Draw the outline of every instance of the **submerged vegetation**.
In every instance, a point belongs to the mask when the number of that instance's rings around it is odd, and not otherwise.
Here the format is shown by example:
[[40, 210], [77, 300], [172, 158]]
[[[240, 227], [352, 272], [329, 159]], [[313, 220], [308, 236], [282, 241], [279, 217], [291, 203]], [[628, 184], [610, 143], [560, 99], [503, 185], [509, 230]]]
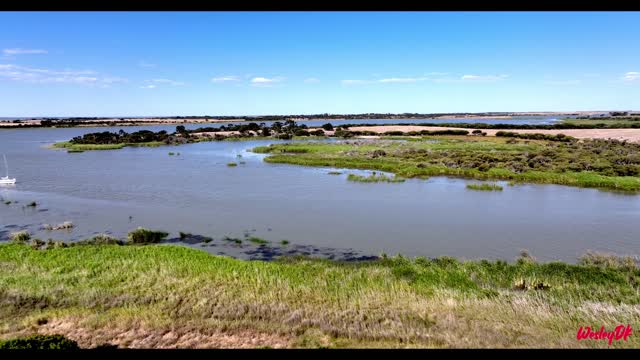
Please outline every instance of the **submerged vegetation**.
[[[556, 262], [538, 263], [531, 257], [511, 263], [503, 261], [460, 261], [449, 257], [411, 259], [399, 256], [355, 263], [349, 263], [303, 258], [286, 258], [273, 262], [237, 260], [179, 246], [126, 246], [106, 245], [53, 247], [40, 252], [21, 244], [0, 244], [0, 307], [0, 336], [5, 339], [28, 336], [51, 328], [85, 348], [107, 343], [125, 347], [209, 347], [224, 346], [216, 339], [233, 337], [235, 342], [225, 346], [322, 347], [608, 347], [608, 342], [595, 340], [575, 341], [576, 329], [587, 324], [601, 324], [605, 316], [608, 324], [636, 324], [640, 318], [639, 272], [637, 266], [619, 266], [627, 260], [588, 261], [575, 265]], [[611, 346], [638, 348], [640, 337], [632, 336], [626, 341], [614, 341]]]
[[466, 188], [473, 190], [486, 191], [502, 191], [503, 187], [496, 184], [491, 184], [484, 183], [480, 184], [470, 184], [466, 185]]
[[577, 141], [519, 140], [503, 137], [471, 136], [441, 138], [437, 142], [429, 141], [429, 136], [405, 142], [389, 141], [347, 141], [336, 143], [306, 143], [276, 144], [254, 148], [255, 152], [272, 154], [264, 159], [268, 162], [315, 166], [376, 170], [393, 173], [404, 178], [439, 176], [445, 175], [488, 180], [508, 180], [518, 182], [543, 183], [633, 191], [640, 191], [640, 144], [614, 140], [585, 140]]
[[44, 230], [49, 230], [47, 231], [56, 230], [71, 229], [75, 226], [74, 225], [71, 221], [66, 221], [61, 224], [56, 225], [44, 224], [43, 227]]

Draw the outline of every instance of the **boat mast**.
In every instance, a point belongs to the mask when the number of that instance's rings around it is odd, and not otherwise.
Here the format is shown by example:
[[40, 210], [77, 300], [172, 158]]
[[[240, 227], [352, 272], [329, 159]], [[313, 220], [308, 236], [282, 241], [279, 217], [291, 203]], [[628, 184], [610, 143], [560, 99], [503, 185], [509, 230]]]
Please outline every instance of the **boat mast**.
[[8, 179], [8, 166], [5, 154], [3, 154], [4, 161], [5, 165], [6, 172], [6, 176]]

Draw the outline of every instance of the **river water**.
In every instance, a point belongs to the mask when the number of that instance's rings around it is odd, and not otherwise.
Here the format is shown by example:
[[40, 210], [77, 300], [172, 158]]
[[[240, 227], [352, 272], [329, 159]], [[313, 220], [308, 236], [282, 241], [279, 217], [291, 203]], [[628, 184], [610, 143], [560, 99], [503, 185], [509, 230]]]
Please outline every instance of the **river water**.
[[[426, 180], [411, 179], [403, 183], [354, 183], [346, 180], [347, 173], [363, 172], [341, 169], [342, 175], [328, 175], [329, 169], [265, 163], [262, 155], [249, 152], [252, 147], [278, 142], [269, 140], [209, 142], [185, 145], [76, 153], [47, 149], [46, 145], [90, 132], [121, 129], [111, 128], [23, 129], [0, 130], [0, 154], [6, 154], [10, 168], [10, 176], [18, 179], [16, 186], [0, 187], [0, 240], [7, 240], [11, 232], [23, 229], [42, 239], [80, 240], [103, 231], [121, 237], [138, 226], [168, 231], [173, 243], [196, 247], [214, 253], [249, 258], [265, 258], [283, 253], [297, 253], [340, 258], [380, 254], [435, 257], [445, 255], [469, 259], [483, 258], [513, 260], [523, 248], [542, 261], [558, 260], [572, 262], [588, 250], [611, 252], [623, 255], [640, 255], [640, 196], [553, 185], [504, 185], [503, 192], [482, 192], [465, 189], [470, 180], [436, 177]], [[71, 220], [75, 226], [72, 230], [47, 231], [42, 229], [43, 224], [59, 224]], [[177, 240], [180, 231], [214, 238], [210, 243], [202, 243], [195, 237], [185, 242]], [[127, 132], [143, 129], [173, 131], [173, 126], [122, 127]], [[258, 246], [246, 240], [252, 235], [272, 242], [271, 246]], [[225, 236], [243, 240], [240, 245], [224, 240]], [[282, 240], [290, 241], [288, 246], [276, 246]], [[238, 167], [227, 167], [228, 162], [238, 162]], [[26, 205], [32, 201], [39, 203], [35, 208]], [[396, 123], [400, 120], [380, 120]], [[169, 152], [180, 153], [170, 157]]]

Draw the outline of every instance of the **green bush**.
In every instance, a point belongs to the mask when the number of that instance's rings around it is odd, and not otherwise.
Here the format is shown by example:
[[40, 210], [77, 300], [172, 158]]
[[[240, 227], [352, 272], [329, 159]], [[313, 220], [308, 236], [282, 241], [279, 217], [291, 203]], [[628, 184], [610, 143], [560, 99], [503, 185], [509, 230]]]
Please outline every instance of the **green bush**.
[[157, 243], [161, 241], [169, 235], [167, 232], [150, 230], [145, 228], [139, 227], [139, 228], [128, 233], [128, 242], [132, 244], [138, 244]]
[[75, 350], [79, 349], [78, 343], [61, 335], [33, 335], [28, 337], [12, 339], [4, 341], [0, 341], [0, 349], [4, 350], [15, 349], [44, 350]]

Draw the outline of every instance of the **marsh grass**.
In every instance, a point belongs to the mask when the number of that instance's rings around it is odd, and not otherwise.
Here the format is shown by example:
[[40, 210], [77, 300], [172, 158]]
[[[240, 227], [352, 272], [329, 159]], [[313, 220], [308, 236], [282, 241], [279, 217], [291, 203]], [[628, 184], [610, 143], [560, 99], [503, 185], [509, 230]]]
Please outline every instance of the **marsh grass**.
[[486, 191], [502, 191], [503, 187], [496, 184], [491, 184], [483, 183], [481, 184], [468, 184], [467, 183], [466, 188], [471, 190]]
[[331, 175], [341, 175], [342, 173], [343, 172], [335, 171], [329, 171], [328, 174]]
[[[78, 246], [37, 251], [21, 244], [0, 244], [0, 251], [0, 299], [0, 337], [5, 339], [55, 330], [86, 347], [105, 342], [122, 346], [212, 346], [204, 342], [179, 342], [181, 337], [202, 334], [233, 336], [239, 339], [238, 345], [256, 346], [252, 339], [265, 338], [268, 346], [333, 347], [640, 347], [640, 337], [631, 336], [627, 341], [615, 341], [609, 346], [606, 341], [575, 341], [576, 328], [589, 324], [637, 324], [640, 317], [639, 272], [635, 270], [579, 264], [490, 261], [461, 261], [447, 257], [432, 259], [395, 256], [373, 261], [350, 263], [304, 258], [284, 258], [275, 262], [245, 261], [211, 254], [180, 246], [120, 246], [112, 245]], [[53, 325], [35, 325], [42, 319]]]
[[228, 165], [226, 166], [231, 167], [236, 167], [238, 164], [234, 162], [230, 162], [226, 164]]

